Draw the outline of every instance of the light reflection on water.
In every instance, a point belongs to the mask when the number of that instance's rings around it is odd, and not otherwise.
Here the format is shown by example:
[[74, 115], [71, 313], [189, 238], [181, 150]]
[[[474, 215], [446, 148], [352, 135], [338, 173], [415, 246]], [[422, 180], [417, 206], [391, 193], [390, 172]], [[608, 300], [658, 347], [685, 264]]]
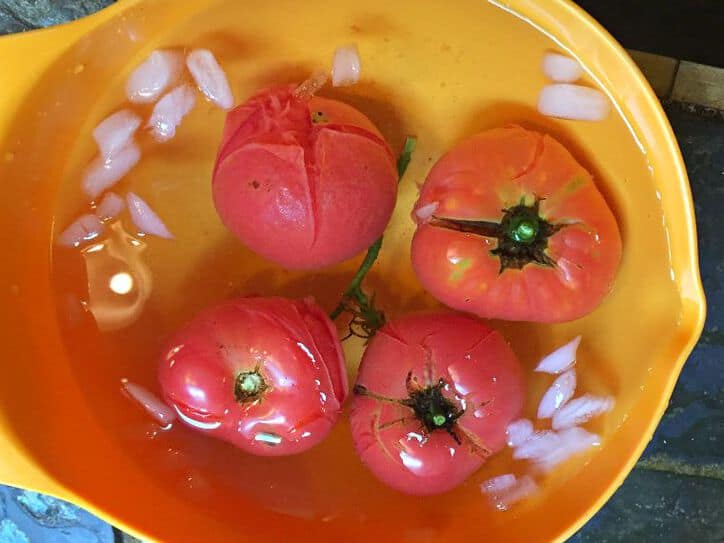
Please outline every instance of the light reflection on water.
[[115, 222], [108, 230], [108, 237], [81, 250], [87, 273], [88, 297], [86, 306], [93, 316], [100, 331], [113, 331], [122, 329], [132, 324], [139, 318], [150, 295], [153, 283], [151, 271], [143, 260], [143, 253], [146, 248], [146, 244], [126, 232], [120, 222]]

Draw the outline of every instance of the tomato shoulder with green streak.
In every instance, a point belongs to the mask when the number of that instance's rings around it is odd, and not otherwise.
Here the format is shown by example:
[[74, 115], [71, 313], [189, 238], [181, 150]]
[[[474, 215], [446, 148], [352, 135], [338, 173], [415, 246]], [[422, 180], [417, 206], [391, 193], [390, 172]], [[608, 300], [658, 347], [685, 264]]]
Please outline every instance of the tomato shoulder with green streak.
[[548, 135], [512, 125], [478, 134], [462, 142], [439, 160], [428, 175], [414, 209], [438, 203], [433, 217], [420, 219], [412, 244], [413, 267], [425, 288], [445, 304], [489, 318], [551, 322], [569, 321], [583, 316], [598, 306], [612, 287], [621, 256], [622, 244], [616, 219], [590, 174], [563, 145]]

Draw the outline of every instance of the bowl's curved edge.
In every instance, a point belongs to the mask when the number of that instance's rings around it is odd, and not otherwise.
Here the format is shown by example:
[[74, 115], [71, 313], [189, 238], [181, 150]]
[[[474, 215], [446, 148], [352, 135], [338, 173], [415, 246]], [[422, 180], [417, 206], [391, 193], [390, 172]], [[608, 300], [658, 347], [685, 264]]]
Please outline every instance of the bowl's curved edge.
[[606, 43], [611, 53], [636, 84], [657, 127], [660, 140], [666, 144], [666, 152], [672, 156], [680, 191], [683, 197], [678, 204], [684, 220], [681, 228], [685, 233], [685, 245], [676, 249], [677, 254], [686, 253], [685, 261], [681, 267], [688, 273], [686, 281], [678, 280], [677, 285], [682, 302], [689, 301], [682, 305], [682, 314], [679, 321], [681, 326], [686, 326], [687, 339], [678, 352], [675, 362], [675, 370], [668, 374], [663, 390], [654, 409], [654, 415], [619, 471], [603, 492], [582, 515], [555, 536], [555, 541], [564, 542], [575, 534], [606, 504], [633, 469], [644, 451], [665, 411], [684, 364], [693, 350], [703, 330], [706, 316], [706, 301], [699, 270], [697, 233], [691, 189], [683, 159], [672, 128], [660, 103], [645, 77], [623, 47], [594, 19], [571, 0], [486, 0], [490, 3], [531, 24], [553, 38], [553, 32], [547, 32], [543, 18], [557, 19], [562, 14], [581, 25], [580, 31], [598, 37], [597, 41]]
[[[143, 0], [118, 0], [113, 4], [81, 19], [46, 28], [42, 28], [20, 33], [0, 36], [0, 56], [9, 63], [13, 58], [18, 61], [5, 67], [14, 75], [0, 90], [0, 97], [4, 105], [0, 112], [0, 135], [4, 134], [6, 126], [16, 114], [18, 100], [33, 88], [42, 72], [55, 62], [84, 36], [130, 9]], [[8, 484], [71, 502], [112, 525], [144, 541], [153, 542], [157, 540], [85, 498], [39, 466], [35, 465], [21, 444], [11, 440], [6, 443], [4, 426], [0, 420], [0, 444], [13, 452], [13, 461], [6, 466], [10, 476], [2, 478]], [[0, 469], [0, 473], [4, 472], [4, 464]], [[2, 55], [3, 50], [9, 54]]]

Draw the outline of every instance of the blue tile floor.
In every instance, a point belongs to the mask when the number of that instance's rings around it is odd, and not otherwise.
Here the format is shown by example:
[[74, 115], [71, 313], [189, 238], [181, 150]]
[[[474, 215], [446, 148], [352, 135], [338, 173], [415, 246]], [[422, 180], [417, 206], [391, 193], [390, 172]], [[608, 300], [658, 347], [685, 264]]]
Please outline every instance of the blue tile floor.
[[0, 543], [114, 543], [114, 533], [111, 526], [83, 510], [59, 500], [33, 492], [9, 487], [0, 487]]

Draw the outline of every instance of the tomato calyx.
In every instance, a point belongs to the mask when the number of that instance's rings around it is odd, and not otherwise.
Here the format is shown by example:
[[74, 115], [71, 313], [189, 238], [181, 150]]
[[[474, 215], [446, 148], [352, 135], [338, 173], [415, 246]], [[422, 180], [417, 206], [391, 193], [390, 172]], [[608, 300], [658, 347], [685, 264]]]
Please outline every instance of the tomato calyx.
[[434, 384], [422, 386], [412, 376], [411, 370], [406, 379], [407, 398], [399, 399], [388, 398], [371, 392], [366, 386], [357, 384], [353, 389], [356, 394], [387, 402], [395, 403], [410, 408], [413, 413], [412, 417], [404, 417], [385, 425], [389, 426], [396, 423], [404, 423], [415, 417], [421, 424], [421, 428], [427, 434], [437, 430], [445, 430], [459, 446], [462, 442], [456, 430], [456, 421], [465, 413], [465, 409], [460, 408], [444, 395], [443, 391], [447, 385], [446, 381], [441, 378]]
[[407, 377], [406, 382], [409, 398], [402, 404], [411, 408], [416, 416], [421, 422], [428, 433], [442, 428], [453, 437], [457, 444], [461, 444], [461, 440], [455, 431], [455, 425], [458, 419], [464, 414], [465, 410], [457, 407], [454, 403], [443, 395], [443, 390], [447, 383], [441, 378], [434, 385], [422, 387], [412, 381], [411, 371]]
[[237, 402], [242, 403], [250, 403], [259, 400], [268, 388], [267, 384], [260, 372], [258, 368], [254, 369], [255, 370], [239, 373], [234, 381], [234, 395]]
[[541, 198], [536, 198], [532, 205], [526, 205], [524, 198], [518, 205], [503, 210], [504, 214], [501, 222], [457, 219], [433, 216], [430, 221], [430, 225], [438, 227], [481, 236], [495, 238], [499, 241], [497, 247], [490, 252], [500, 258], [500, 275], [507, 269], [521, 269], [528, 264], [536, 264], [548, 267], [555, 267], [557, 263], [546, 254], [549, 238], [564, 226], [564, 224], [552, 224], [541, 217], [539, 211]]

